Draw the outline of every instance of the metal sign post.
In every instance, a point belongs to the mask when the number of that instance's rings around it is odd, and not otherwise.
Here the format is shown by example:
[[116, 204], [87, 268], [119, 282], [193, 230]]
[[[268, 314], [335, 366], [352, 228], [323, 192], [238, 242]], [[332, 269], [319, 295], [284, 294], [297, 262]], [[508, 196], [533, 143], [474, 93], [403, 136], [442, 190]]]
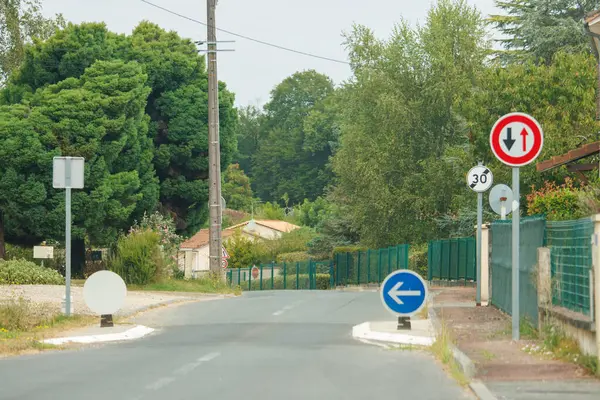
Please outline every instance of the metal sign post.
[[54, 157], [53, 162], [53, 187], [58, 189], [65, 188], [65, 282], [66, 286], [65, 299], [65, 312], [66, 316], [71, 316], [71, 292], [70, 288], [71, 280], [71, 227], [72, 223], [71, 212], [71, 188], [82, 189], [84, 186], [84, 158], [80, 157]]
[[493, 183], [493, 175], [491, 171], [480, 162], [479, 165], [471, 169], [467, 175], [467, 184], [471, 190], [477, 192], [477, 232], [476, 255], [476, 280], [477, 287], [476, 302], [477, 306], [481, 306], [481, 247], [482, 243], [483, 205], [483, 193], [489, 189]]
[[539, 155], [543, 147], [543, 132], [539, 123], [531, 116], [521, 113], [510, 113], [500, 118], [494, 125], [490, 134], [490, 146], [495, 156], [504, 164], [512, 167], [513, 205], [512, 236], [512, 340], [520, 340], [520, 313], [519, 278], [520, 268], [519, 264], [520, 228], [520, 167], [527, 165], [535, 160]]

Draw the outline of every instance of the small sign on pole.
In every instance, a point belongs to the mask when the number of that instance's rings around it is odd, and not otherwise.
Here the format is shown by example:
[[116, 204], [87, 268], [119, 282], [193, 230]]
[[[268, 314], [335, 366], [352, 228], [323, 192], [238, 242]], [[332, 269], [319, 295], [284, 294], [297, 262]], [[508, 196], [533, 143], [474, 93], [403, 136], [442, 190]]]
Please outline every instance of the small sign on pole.
[[539, 156], [543, 147], [543, 132], [541, 126], [532, 116], [522, 113], [512, 113], [502, 116], [494, 125], [490, 134], [490, 146], [495, 156], [504, 164], [512, 167], [513, 216], [512, 221], [512, 339], [518, 341], [520, 337], [519, 280], [519, 253], [520, 231], [520, 167], [530, 164]]
[[469, 188], [477, 193], [477, 232], [476, 255], [476, 284], [477, 288], [476, 293], [476, 305], [481, 306], [481, 258], [483, 211], [483, 192], [489, 190], [493, 183], [493, 175], [490, 169], [485, 166], [481, 163], [477, 166], [472, 168], [467, 175], [467, 184]]
[[70, 292], [71, 270], [71, 226], [72, 222], [71, 215], [71, 189], [82, 189], [84, 186], [84, 157], [54, 157], [53, 162], [53, 187], [57, 189], [65, 189], [65, 281], [66, 285], [65, 306], [65, 314], [70, 317], [71, 311], [71, 297]]

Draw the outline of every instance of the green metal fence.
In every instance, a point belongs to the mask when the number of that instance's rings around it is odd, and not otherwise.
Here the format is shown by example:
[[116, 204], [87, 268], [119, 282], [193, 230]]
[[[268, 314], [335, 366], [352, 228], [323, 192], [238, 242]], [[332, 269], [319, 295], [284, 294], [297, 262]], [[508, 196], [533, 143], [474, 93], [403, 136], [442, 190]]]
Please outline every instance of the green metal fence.
[[[537, 249], [544, 245], [545, 219], [540, 217], [526, 217], [521, 220], [520, 227], [519, 283], [520, 309], [520, 315], [528, 318], [532, 323], [537, 324], [538, 318], [538, 310], [536, 277]], [[496, 306], [508, 314], [512, 314], [512, 220], [504, 220], [491, 223], [491, 302]]]
[[552, 295], [553, 304], [590, 316], [590, 276], [592, 269], [592, 249], [591, 238], [594, 232], [594, 225], [591, 217], [574, 221], [548, 221], [546, 232], [546, 246], [550, 248], [551, 261]]
[[357, 285], [373, 283], [380, 283], [392, 272], [401, 269], [408, 269], [409, 261], [409, 245], [405, 244], [387, 248], [354, 252], [338, 253], [334, 256], [333, 282], [336, 286]]
[[333, 264], [329, 261], [323, 262], [319, 262], [310, 260], [308, 261], [289, 263], [273, 263], [257, 265], [253, 275], [254, 267], [234, 269], [228, 269], [226, 272], [228, 283], [233, 286], [239, 285], [242, 289], [251, 291], [258, 290], [326, 290], [333, 286], [332, 275]]
[[431, 241], [428, 246], [428, 280], [430, 281], [435, 279], [453, 281], [463, 280], [465, 281], [476, 281], [476, 242], [474, 237], [466, 237], [464, 238], [459, 238]]

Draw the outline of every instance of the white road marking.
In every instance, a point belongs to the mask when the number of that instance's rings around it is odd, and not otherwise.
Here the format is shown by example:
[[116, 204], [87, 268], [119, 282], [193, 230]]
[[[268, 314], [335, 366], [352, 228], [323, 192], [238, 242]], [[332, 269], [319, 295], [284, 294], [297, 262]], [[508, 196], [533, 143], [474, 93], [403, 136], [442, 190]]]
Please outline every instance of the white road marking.
[[290, 305], [288, 305], [277, 311], [272, 314], [273, 316], [277, 316], [281, 315], [286, 311], [288, 311], [292, 309], [302, 303], [304, 301], [297, 301], [297, 302]]
[[164, 377], [147, 386], [146, 385], [146, 389], [151, 390], [158, 390], [163, 387], [175, 381], [175, 378], [171, 377]]
[[173, 373], [176, 375], [184, 375], [192, 371], [203, 363], [211, 360], [219, 356], [221, 354], [219, 353], [213, 352], [215, 353], [210, 353], [196, 360], [195, 362], [187, 364], [178, 369]]

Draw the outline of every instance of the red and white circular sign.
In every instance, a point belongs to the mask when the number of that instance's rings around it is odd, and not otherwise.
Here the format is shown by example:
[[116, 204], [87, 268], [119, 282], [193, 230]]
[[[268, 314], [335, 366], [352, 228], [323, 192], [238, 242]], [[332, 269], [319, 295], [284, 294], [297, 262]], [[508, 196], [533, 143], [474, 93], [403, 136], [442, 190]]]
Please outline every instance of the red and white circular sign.
[[224, 268], [224, 269], [228, 267], [228, 260], [226, 258], [222, 258], [222, 268]]
[[542, 150], [543, 146], [543, 132], [539, 123], [532, 116], [522, 113], [511, 113], [503, 116], [495, 123], [491, 131], [490, 138], [490, 145], [493, 153], [500, 161], [507, 165], [514, 167], [518, 167], [526, 165], [532, 162], [538, 157]]
[[258, 279], [259, 271], [258, 267], [254, 266], [251, 271], [252, 277], [256, 279], [257, 277]]

